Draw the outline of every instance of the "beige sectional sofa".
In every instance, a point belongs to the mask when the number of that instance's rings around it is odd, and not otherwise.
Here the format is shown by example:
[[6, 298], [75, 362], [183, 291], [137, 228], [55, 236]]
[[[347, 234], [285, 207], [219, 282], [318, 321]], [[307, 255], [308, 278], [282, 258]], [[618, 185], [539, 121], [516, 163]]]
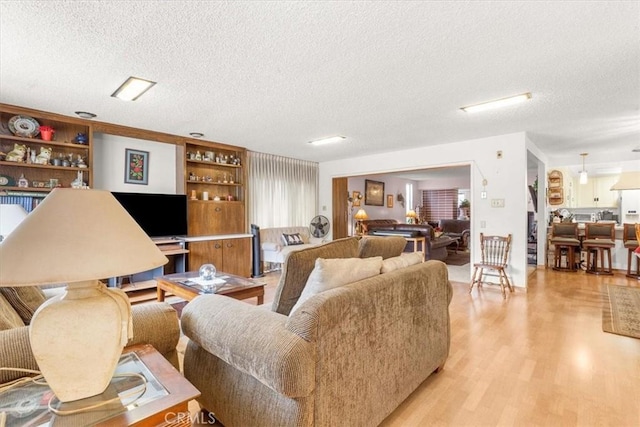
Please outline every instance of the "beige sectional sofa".
[[[262, 262], [282, 264], [290, 252], [300, 250], [319, 245], [325, 241], [321, 238], [316, 238], [310, 235], [308, 227], [297, 226], [293, 227], [260, 228], [260, 239]], [[297, 234], [302, 238], [303, 244], [287, 246], [282, 239], [282, 234]]]
[[184, 374], [202, 393], [199, 402], [226, 426], [373, 426], [379, 424], [431, 374], [443, 366], [448, 355], [450, 342], [449, 304], [452, 297], [446, 266], [441, 261], [428, 261], [374, 276], [316, 294], [305, 301], [291, 313], [317, 263], [318, 258], [330, 259], [380, 256], [390, 262], [401, 253], [407, 241], [401, 237], [347, 238], [291, 253], [286, 260], [271, 311], [218, 295], [200, 296], [187, 305], [181, 317], [183, 331], [189, 339], [184, 360]]

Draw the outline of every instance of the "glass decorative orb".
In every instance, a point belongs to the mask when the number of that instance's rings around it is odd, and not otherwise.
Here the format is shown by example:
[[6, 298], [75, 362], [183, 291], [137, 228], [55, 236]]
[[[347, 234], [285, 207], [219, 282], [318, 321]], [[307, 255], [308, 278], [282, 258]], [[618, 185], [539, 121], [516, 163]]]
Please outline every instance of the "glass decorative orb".
[[199, 275], [201, 279], [206, 280], [212, 280], [215, 278], [216, 270], [217, 272], [216, 267], [212, 264], [204, 264], [200, 267], [199, 271]]

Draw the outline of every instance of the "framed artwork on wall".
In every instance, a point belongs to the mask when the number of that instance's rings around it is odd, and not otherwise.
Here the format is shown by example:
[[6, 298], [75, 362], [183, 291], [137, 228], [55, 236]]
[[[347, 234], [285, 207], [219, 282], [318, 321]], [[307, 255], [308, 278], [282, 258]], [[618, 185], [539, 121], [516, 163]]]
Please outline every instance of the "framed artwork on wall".
[[134, 184], [148, 185], [149, 152], [131, 149], [125, 149], [125, 183]]
[[378, 206], [384, 206], [384, 182], [382, 182], [365, 179], [365, 205]]
[[394, 200], [393, 195], [387, 195], [387, 208], [393, 208], [393, 206]]

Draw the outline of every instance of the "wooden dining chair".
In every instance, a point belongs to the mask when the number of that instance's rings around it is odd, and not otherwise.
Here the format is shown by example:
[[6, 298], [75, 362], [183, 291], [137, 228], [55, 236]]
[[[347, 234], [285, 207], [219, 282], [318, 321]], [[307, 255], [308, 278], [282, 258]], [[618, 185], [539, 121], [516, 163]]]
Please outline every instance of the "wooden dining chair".
[[511, 233], [507, 236], [486, 236], [480, 232], [481, 250], [481, 263], [474, 263], [474, 271], [471, 280], [469, 291], [471, 293], [475, 284], [479, 289], [483, 283], [492, 283], [482, 281], [483, 277], [486, 273], [485, 270], [489, 270], [497, 272], [499, 277], [499, 282], [503, 298], [507, 298], [505, 288], [508, 287], [511, 293], [514, 290], [505, 271], [508, 266], [508, 258], [512, 237]]

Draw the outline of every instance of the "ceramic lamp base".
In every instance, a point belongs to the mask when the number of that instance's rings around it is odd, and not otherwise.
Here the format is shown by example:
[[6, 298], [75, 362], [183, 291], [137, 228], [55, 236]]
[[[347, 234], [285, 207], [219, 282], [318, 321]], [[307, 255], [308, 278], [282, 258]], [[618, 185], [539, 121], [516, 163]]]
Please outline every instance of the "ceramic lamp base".
[[101, 394], [107, 387], [113, 375], [123, 348], [132, 334], [130, 304], [125, 293], [119, 289], [107, 288], [98, 281], [88, 281], [69, 284], [65, 293], [46, 301], [34, 314], [30, 326], [30, 338], [33, 354], [44, 377], [57, 398], [64, 403]]

